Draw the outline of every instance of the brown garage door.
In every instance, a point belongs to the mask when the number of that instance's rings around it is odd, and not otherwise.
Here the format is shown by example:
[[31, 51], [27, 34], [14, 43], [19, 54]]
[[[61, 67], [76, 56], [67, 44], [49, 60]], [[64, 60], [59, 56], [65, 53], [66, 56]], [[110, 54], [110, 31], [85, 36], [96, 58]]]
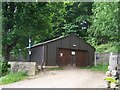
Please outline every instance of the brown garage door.
[[59, 65], [61, 66], [65, 66], [69, 65], [71, 57], [70, 52], [70, 50], [68, 49], [59, 49], [59, 57], [58, 55], [59, 59]]
[[87, 66], [88, 65], [87, 62], [88, 64], [87, 59], [88, 55], [87, 57], [87, 51], [75, 51], [77, 52], [76, 55], [76, 66]]
[[58, 51], [58, 60], [59, 66], [63, 66], [72, 65], [75, 63], [77, 67], [83, 66], [87, 66], [87, 52], [85, 51], [76, 50], [66, 49], [60, 48]]

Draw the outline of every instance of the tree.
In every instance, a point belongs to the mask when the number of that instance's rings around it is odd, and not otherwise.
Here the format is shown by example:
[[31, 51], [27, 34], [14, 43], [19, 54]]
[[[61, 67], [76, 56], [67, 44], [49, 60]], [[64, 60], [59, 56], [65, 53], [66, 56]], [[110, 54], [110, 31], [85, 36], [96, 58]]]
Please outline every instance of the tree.
[[3, 2], [2, 6], [3, 8], [3, 14], [2, 12], [3, 18], [3, 43], [2, 41], [3, 49], [3, 55], [5, 59], [5, 60], [9, 60], [10, 52], [16, 49], [23, 49], [27, 47], [28, 45], [28, 41], [27, 43], [30, 34], [31, 39], [34, 40], [33, 44], [41, 41], [47, 37], [45, 36], [50, 36], [52, 32], [51, 25], [51, 12], [47, 11], [49, 10], [46, 3], [26, 3], [8, 2]]
[[[66, 20], [64, 18], [64, 14], [66, 13], [66, 9], [65, 9], [67, 5], [67, 4], [63, 2], [58, 2], [60, 3], [53, 2], [55, 3], [51, 3], [47, 6], [49, 6], [49, 8], [51, 8], [52, 15], [51, 19], [52, 17], [52, 22], [50, 23], [52, 23], [53, 37], [52, 38], [58, 37], [62, 35], [63, 32], [64, 34], [63, 28], [62, 30], [62, 26], [66, 23]], [[50, 39], [51, 39], [51, 38], [50, 37]]]
[[89, 22], [90, 17], [92, 14], [92, 4], [94, 3], [90, 2], [89, 3], [87, 2], [75, 2], [71, 4], [69, 4], [67, 5], [66, 10], [67, 13], [64, 15], [64, 17], [66, 21], [66, 22], [63, 27], [64, 31], [65, 29], [65, 34], [75, 33], [82, 37], [86, 37], [87, 35], [87, 29], [88, 29], [90, 25], [90, 20]]
[[95, 2], [93, 5], [93, 13], [92, 20], [92, 24], [89, 30], [88, 31], [89, 35], [88, 40], [89, 38], [89, 42], [90, 42], [94, 45], [98, 45], [105, 44], [111, 42], [117, 42], [118, 38], [118, 23], [117, 19], [118, 15], [117, 17], [118, 13], [118, 7], [117, 3], [118, 4], [117, 2], [107, 3], [108, 2], [101, 3]]

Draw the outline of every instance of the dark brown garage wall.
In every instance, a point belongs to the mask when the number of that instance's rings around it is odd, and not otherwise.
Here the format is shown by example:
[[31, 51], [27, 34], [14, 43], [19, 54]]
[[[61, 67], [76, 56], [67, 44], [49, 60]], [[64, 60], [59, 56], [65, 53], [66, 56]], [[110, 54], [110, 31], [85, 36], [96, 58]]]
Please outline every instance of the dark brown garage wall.
[[37, 64], [41, 64], [44, 59], [44, 46], [38, 46], [31, 49], [32, 52], [31, 57], [31, 61], [37, 62]]
[[[83, 50], [88, 51], [88, 55], [87, 59], [88, 61], [88, 65], [93, 65], [94, 63], [94, 55], [95, 49], [93, 48], [89, 45], [83, 40], [74, 35], [73, 35], [66, 37], [52, 42], [45, 44], [46, 48], [46, 50], [47, 54], [45, 55], [46, 59], [45, 58], [46, 64], [46, 65], [50, 65], [50, 66], [54, 65], [58, 65], [58, 50], [59, 48], [63, 48], [77, 50]], [[75, 45], [76, 45], [76, 47], [72, 46]]]

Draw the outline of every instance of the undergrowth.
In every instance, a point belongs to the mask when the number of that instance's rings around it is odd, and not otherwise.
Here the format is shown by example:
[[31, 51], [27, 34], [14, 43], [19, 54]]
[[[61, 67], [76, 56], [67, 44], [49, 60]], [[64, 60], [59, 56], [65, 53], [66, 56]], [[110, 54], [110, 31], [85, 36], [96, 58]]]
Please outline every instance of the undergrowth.
[[0, 78], [0, 84], [8, 84], [22, 80], [26, 78], [27, 77], [27, 73], [25, 72], [18, 72], [12, 73], [12, 72]]
[[90, 66], [84, 67], [80, 67], [80, 69], [88, 69], [94, 71], [104, 72], [105, 73], [108, 69], [108, 63], [99, 63], [95, 66]]

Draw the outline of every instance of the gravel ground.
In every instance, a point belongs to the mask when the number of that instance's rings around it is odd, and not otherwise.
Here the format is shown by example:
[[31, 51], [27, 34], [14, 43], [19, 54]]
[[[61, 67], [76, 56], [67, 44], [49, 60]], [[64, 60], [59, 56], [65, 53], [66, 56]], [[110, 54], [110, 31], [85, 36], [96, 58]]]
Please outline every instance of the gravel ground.
[[89, 70], [85, 70], [73, 67], [72, 68], [68, 67], [70, 68], [65, 68], [65, 70], [53, 71], [46, 71], [42, 72], [37, 75], [26, 80], [22, 81], [7, 85], [1, 85], [0, 88], [105, 88], [105, 84], [104, 77], [105, 75], [103, 73], [90, 71]]

